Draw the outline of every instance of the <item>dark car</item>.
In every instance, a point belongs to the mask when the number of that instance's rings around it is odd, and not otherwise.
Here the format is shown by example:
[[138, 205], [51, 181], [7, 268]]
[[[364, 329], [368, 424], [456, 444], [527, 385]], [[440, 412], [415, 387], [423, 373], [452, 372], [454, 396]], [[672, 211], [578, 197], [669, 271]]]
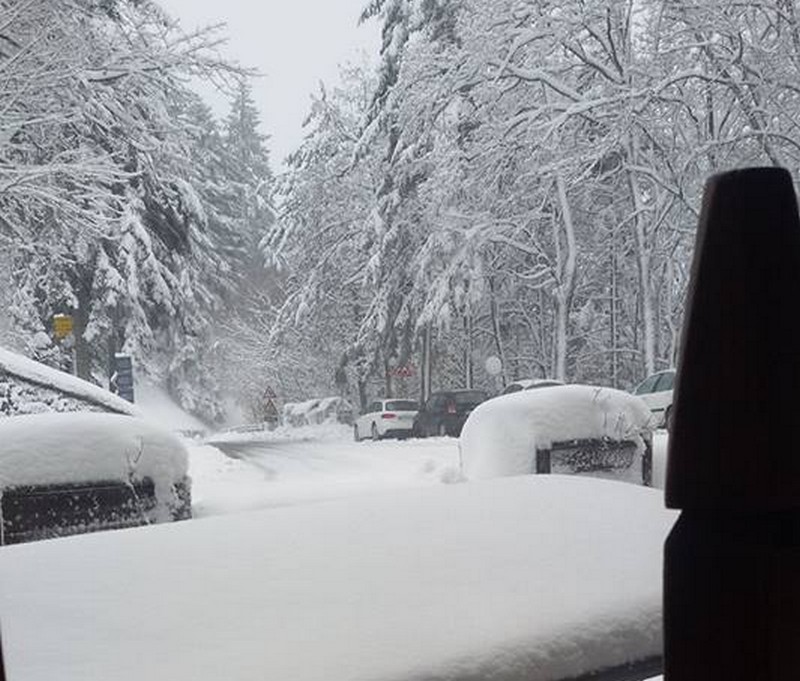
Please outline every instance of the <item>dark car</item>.
[[412, 432], [418, 437], [425, 437], [437, 435], [459, 437], [463, 425], [471, 411], [480, 404], [488, 399], [488, 394], [481, 390], [453, 390], [433, 393], [421, 408], [415, 418]]

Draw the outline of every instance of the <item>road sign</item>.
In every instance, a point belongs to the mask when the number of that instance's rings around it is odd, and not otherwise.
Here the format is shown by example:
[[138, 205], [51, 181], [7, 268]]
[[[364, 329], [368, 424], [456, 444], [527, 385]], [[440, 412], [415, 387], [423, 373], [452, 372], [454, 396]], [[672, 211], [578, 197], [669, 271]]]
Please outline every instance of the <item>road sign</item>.
[[406, 378], [410, 377], [414, 375], [414, 367], [411, 365], [406, 365], [402, 366], [396, 367], [392, 370], [392, 374], [397, 377]]
[[264, 392], [264, 397], [268, 400], [273, 400], [277, 398], [277, 396], [274, 390], [271, 385], [267, 385], [267, 386]]
[[61, 341], [73, 332], [73, 319], [70, 315], [62, 314], [58, 314], [53, 316], [53, 333], [57, 341]]
[[126, 354], [116, 353], [113, 359], [113, 371], [109, 382], [111, 391], [130, 402], [134, 402], [134, 382], [132, 360], [131, 356]]
[[279, 414], [276, 406], [272, 399], [267, 399], [265, 406], [264, 413], [266, 421], [275, 420], [279, 419]]

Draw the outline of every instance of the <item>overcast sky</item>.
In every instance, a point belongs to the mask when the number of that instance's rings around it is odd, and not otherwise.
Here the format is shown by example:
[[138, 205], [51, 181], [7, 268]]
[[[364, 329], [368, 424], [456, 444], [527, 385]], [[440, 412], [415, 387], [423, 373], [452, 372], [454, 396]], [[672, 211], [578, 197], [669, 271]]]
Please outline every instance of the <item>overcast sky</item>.
[[[321, 79], [328, 85], [337, 79], [337, 65], [349, 60], [357, 61], [362, 50], [375, 56], [379, 45], [379, 24], [374, 20], [359, 26], [358, 17], [367, 0], [267, 0], [260, 3], [255, 0], [158, 0], [169, 14], [180, 21], [185, 30], [225, 21], [230, 42], [224, 52], [244, 65], [258, 69], [264, 75], [254, 81], [254, 95], [262, 116], [265, 132], [271, 136], [270, 147], [274, 168], [279, 169], [281, 160], [300, 143], [302, 136], [302, 122], [308, 111], [310, 94], [316, 91]], [[221, 114], [219, 101], [212, 101], [216, 111]], [[214, 99], [210, 92], [202, 92], [209, 98]]]

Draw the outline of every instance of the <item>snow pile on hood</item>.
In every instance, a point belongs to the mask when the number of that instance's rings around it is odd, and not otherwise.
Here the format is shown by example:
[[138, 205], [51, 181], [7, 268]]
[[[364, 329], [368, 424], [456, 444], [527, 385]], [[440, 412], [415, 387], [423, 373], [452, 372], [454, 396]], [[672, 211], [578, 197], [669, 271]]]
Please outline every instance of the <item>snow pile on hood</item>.
[[172, 486], [184, 478], [188, 471], [188, 452], [178, 438], [142, 420], [129, 415], [86, 413], [47, 414], [16, 416], [0, 420], [0, 489], [16, 486], [95, 482], [135, 482], [149, 477], [154, 481], [158, 501], [171, 501], [174, 493]]
[[16, 681], [61, 681], [167, 679], [174, 681], [262, 681], [266, 678], [293, 681], [460, 681], [484, 679], [555, 681], [661, 654], [661, 567], [663, 542], [677, 514], [664, 509], [662, 495], [651, 489], [594, 479], [558, 476], [530, 476], [408, 491], [220, 517], [4, 548], [0, 553], [0, 610], [3, 616], [3, 644], [8, 676]]
[[63, 393], [100, 406], [107, 410], [118, 413], [139, 416], [140, 412], [129, 402], [98, 386], [70, 374], [57, 370], [13, 352], [0, 347], [0, 378], [5, 373], [31, 383]]
[[553, 443], [589, 439], [630, 440], [643, 447], [642, 434], [648, 431], [652, 415], [646, 404], [639, 398], [615, 389], [581, 385], [566, 385], [518, 392], [491, 399], [478, 406], [469, 416], [462, 430], [460, 441], [462, 472], [467, 479], [477, 479], [528, 474], [533, 471], [537, 449], [549, 449]]

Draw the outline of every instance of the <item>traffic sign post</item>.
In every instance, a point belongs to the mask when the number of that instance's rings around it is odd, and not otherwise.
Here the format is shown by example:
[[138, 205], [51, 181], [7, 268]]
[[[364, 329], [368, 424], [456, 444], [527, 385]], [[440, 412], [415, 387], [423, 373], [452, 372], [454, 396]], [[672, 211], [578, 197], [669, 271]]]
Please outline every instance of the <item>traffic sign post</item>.
[[134, 379], [133, 372], [132, 357], [126, 354], [116, 353], [113, 359], [113, 371], [109, 383], [110, 390], [130, 402], [134, 403]]
[[53, 316], [53, 335], [58, 342], [63, 340], [73, 333], [73, 329], [74, 325], [72, 316], [64, 314], [57, 314]]

